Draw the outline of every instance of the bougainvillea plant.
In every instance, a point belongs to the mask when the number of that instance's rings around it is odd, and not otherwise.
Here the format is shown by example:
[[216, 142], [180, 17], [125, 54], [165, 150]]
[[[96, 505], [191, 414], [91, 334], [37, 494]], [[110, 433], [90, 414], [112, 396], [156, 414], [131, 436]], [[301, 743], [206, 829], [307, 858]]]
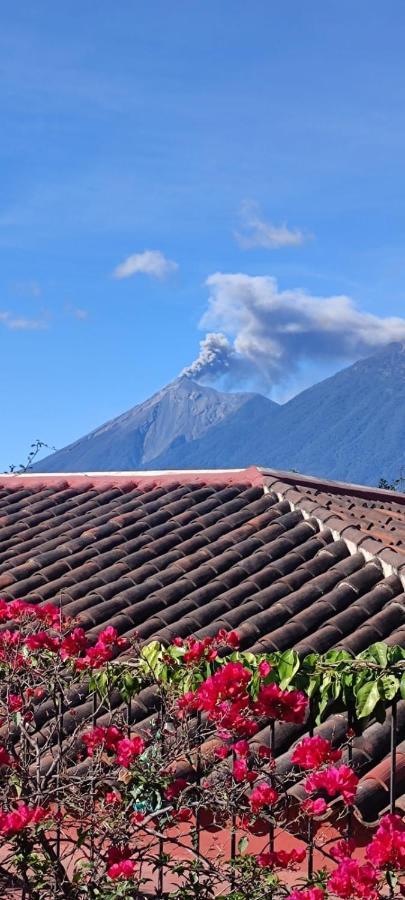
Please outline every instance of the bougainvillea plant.
[[[353, 736], [372, 720], [384, 717], [386, 705], [405, 695], [405, 651], [378, 643], [355, 659], [342, 650], [300, 660], [293, 651], [257, 656], [240, 650], [237, 633], [221, 631], [203, 640], [175, 638], [170, 646], [125, 641], [110, 625], [91, 637], [53, 605], [35, 606], [22, 601], [0, 601], [0, 838], [0, 896], [37, 899], [106, 900], [169, 895], [180, 900], [199, 898], [319, 900], [337, 898], [377, 900], [401, 895], [405, 863], [405, 823], [394, 811], [384, 816], [361, 856], [353, 838], [352, 817], [359, 777], [351, 764]], [[294, 744], [288, 758], [274, 759], [275, 734], [280, 725], [290, 728]], [[327, 739], [317, 726], [332, 711], [343, 713], [344, 734]], [[322, 824], [330, 821], [342, 838], [327, 842]], [[230, 837], [227, 846], [202, 838], [218, 831]], [[294, 849], [287, 849], [280, 833], [289, 831], [297, 838]], [[325, 867], [314, 871], [313, 853], [324, 851]]]

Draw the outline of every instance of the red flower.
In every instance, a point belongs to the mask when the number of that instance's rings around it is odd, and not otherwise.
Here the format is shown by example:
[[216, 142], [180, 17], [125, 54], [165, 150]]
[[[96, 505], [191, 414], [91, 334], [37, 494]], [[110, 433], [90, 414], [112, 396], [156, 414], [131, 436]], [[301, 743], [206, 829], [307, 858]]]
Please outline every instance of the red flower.
[[362, 865], [357, 861], [345, 856], [339, 864], [328, 881], [328, 888], [340, 898], [358, 900], [358, 898], [367, 898], [367, 900], [378, 900], [378, 892], [375, 890], [378, 882], [378, 874], [375, 868], [371, 864], [367, 863]]
[[249, 755], [250, 750], [249, 743], [245, 740], [240, 740], [233, 744], [232, 748], [237, 757], [245, 757]]
[[130, 817], [130, 820], [132, 824], [138, 825], [142, 823], [145, 819], [145, 814], [139, 811], [135, 811]]
[[327, 809], [327, 805], [326, 801], [322, 798], [318, 798], [314, 800], [308, 799], [303, 802], [301, 806], [305, 813], [309, 816], [317, 816], [321, 815], [325, 813]]
[[389, 868], [405, 869], [405, 823], [399, 815], [394, 815], [388, 814], [382, 818], [378, 829], [367, 849], [367, 859], [374, 865], [380, 868], [391, 867]]
[[216, 706], [222, 701], [237, 701], [243, 699], [247, 699], [246, 689], [251, 679], [251, 672], [247, 669], [239, 662], [228, 662], [219, 670], [213, 675], [206, 679], [199, 687], [197, 692], [200, 708], [210, 713], [214, 711]]
[[113, 863], [118, 863], [130, 858], [132, 852], [128, 844], [124, 845], [114, 846], [109, 847], [106, 854], [106, 861], [107, 865], [111, 865]]
[[136, 867], [134, 861], [128, 859], [118, 863], [112, 864], [107, 870], [107, 874], [109, 878], [113, 880], [122, 879], [128, 879], [134, 876]]
[[215, 748], [214, 753], [216, 757], [222, 760], [226, 758], [229, 755], [230, 749], [228, 745], [223, 744]]
[[196, 692], [188, 691], [182, 695], [177, 702], [177, 706], [181, 714], [184, 711], [191, 711], [197, 709], [199, 705], [198, 701], [198, 697]]
[[333, 858], [338, 861], [341, 861], [348, 858], [351, 858], [353, 851], [355, 848], [355, 844], [353, 840], [341, 840], [330, 849], [330, 853]]
[[164, 791], [164, 795], [166, 800], [171, 801], [179, 796], [185, 789], [188, 785], [188, 782], [183, 778], [177, 778], [166, 787]]
[[304, 693], [295, 690], [289, 691], [283, 691], [275, 682], [261, 687], [255, 707], [257, 712], [261, 715], [274, 719], [286, 722], [302, 723], [304, 721], [308, 700]]
[[270, 672], [272, 668], [269, 662], [265, 660], [264, 660], [259, 664], [258, 669], [258, 671], [261, 677], [261, 678], [265, 678]]
[[39, 631], [34, 634], [28, 636], [25, 640], [25, 645], [31, 650], [35, 652], [37, 650], [47, 650], [51, 652], [57, 652], [60, 644], [60, 639], [51, 637], [46, 631]]
[[249, 770], [247, 762], [245, 758], [235, 759], [233, 766], [233, 777], [235, 781], [239, 783], [245, 781], [251, 783], [257, 779], [257, 773]]
[[134, 758], [140, 756], [143, 752], [145, 748], [145, 742], [141, 737], [137, 736], [133, 738], [123, 738], [116, 743], [116, 759], [118, 764], [126, 768], [129, 768]]
[[238, 649], [240, 642], [238, 635], [236, 631], [232, 630], [227, 634], [226, 638], [226, 642], [230, 647], [234, 649]]
[[114, 846], [110, 847], [106, 854], [107, 872], [108, 877], [114, 880], [122, 878], [129, 878], [133, 876], [135, 871], [135, 863], [130, 859], [131, 851], [128, 845], [123, 845], [121, 846]]
[[273, 760], [273, 756], [270, 747], [269, 747], [265, 745], [260, 745], [258, 749], [258, 754], [260, 759], [265, 760]]
[[329, 796], [333, 797], [340, 794], [345, 802], [349, 804], [353, 802], [355, 796], [358, 783], [358, 778], [352, 769], [347, 765], [343, 765], [339, 767], [331, 767], [327, 769], [316, 772], [307, 777], [304, 787], [308, 793], [319, 790], [324, 790]]
[[270, 784], [265, 782], [262, 782], [253, 789], [250, 795], [249, 802], [252, 812], [256, 814], [265, 807], [274, 804], [278, 798], [278, 794]]
[[269, 867], [274, 868], [292, 868], [302, 862], [306, 856], [306, 849], [300, 850], [293, 849], [291, 852], [281, 850], [277, 852], [264, 852], [258, 855], [257, 859], [258, 865], [265, 868]]
[[192, 809], [187, 807], [183, 807], [173, 813], [173, 820], [180, 822], [187, 822], [191, 820], [192, 814]]
[[16, 694], [12, 693], [8, 695], [7, 702], [7, 706], [8, 710], [12, 713], [20, 711], [24, 705], [24, 701], [22, 697]]
[[16, 764], [15, 763], [13, 759], [8, 752], [4, 746], [0, 745], [0, 766], [5, 766], [12, 767]]
[[71, 633], [62, 640], [60, 653], [62, 660], [77, 656], [83, 651], [87, 649], [89, 643], [83, 628], [77, 627]]
[[112, 806], [116, 806], [121, 804], [122, 798], [121, 794], [117, 791], [110, 791], [106, 793], [105, 798], [105, 804]]
[[0, 834], [6, 837], [11, 836], [30, 826], [34, 826], [40, 824], [43, 820], [49, 816], [48, 810], [41, 806], [29, 807], [24, 803], [20, 803], [16, 810], [6, 813], [0, 812]]
[[122, 733], [114, 726], [107, 727], [97, 726], [89, 732], [83, 735], [82, 740], [86, 747], [88, 756], [93, 756], [96, 749], [101, 748], [112, 751], [115, 750], [119, 742], [123, 737]]
[[304, 737], [295, 748], [292, 757], [292, 763], [306, 769], [317, 769], [323, 764], [338, 761], [341, 757], [343, 753], [339, 750], [333, 750], [330, 742], [319, 736]]

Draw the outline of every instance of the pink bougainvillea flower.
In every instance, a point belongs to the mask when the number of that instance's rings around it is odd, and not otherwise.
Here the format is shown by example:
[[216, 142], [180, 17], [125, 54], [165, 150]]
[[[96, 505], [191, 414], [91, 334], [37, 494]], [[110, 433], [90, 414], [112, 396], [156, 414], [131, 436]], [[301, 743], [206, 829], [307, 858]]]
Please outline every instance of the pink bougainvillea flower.
[[133, 877], [135, 873], [136, 867], [134, 861], [127, 859], [119, 863], [115, 863], [110, 866], [107, 870], [107, 874], [109, 878], [113, 880], [124, 879], [129, 879]]
[[135, 811], [137, 812], [132, 813], [130, 817], [130, 820], [132, 824], [138, 825], [143, 823], [145, 819], [145, 813], [144, 813], [140, 811]]
[[306, 856], [306, 850], [304, 849], [300, 850], [294, 849], [291, 851], [272, 851], [260, 853], [257, 858], [259, 866], [267, 868], [267, 867], [276, 868], [293, 868], [303, 862]]
[[171, 801], [179, 796], [185, 789], [188, 785], [187, 779], [182, 778], [177, 778], [172, 781], [164, 790], [164, 796], [166, 800]]
[[180, 822], [189, 822], [192, 817], [192, 809], [187, 807], [183, 807], [173, 813], [173, 820]]
[[272, 668], [269, 662], [265, 660], [261, 661], [258, 667], [258, 671], [261, 678], [265, 678], [270, 672]]
[[77, 627], [70, 634], [63, 638], [60, 649], [60, 653], [62, 660], [65, 660], [77, 656], [88, 648], [89, 643], [83, 628]]
[[310, 799], [305, 800], [301, 805], [301, 807], [308, 816], [318, 816], [322, 815], [326, 812], [327, 808], [327, 804], [324, 798], [318, 798], [314, 800]]
[[294, 690], [289, 691], [283, 690], [275, 682], [261, 687], [255, 706], [257, 713], [266, 717], [286, 722], [303, 723], [308, 705], [308, 700], [303, 692]]
[[200, 708], [209, 713], [215, 712], [216, 705], [222, 701], [235, 701], [247, 698], [246, 690], [251, 678], [251, 672], [247, 669], [239, 662], [228, 662], [219, 670], [213, 675], [206, 679], [199, 687], [197, 692]]
[[7, 700], [7, 707], [10, 713], [18, 712], [23, 709], [24, 703], [24, 699], [19, 695], [13, 693], [9, 693]]
[[376, 889], [378, 884], [378, 872], [370, 863], [362, 864], [355, 860], [345, 856], [340, 862], [328, 881], [328, 888], [338, 896], [344, 900], [359, 900], [359, 898], [367, 898], [367, 900], [378, 900], [379, 895]]
[[278, 798], [278, 793], [268, 782], [262, 782], [253, 789], [249, 798], [249, 804], [252, 812], [256, 814], [265, 807], [274, 804]]
[[136, 736], [132, 738], [123, 738], [118, 741], [116, 745], [116, 757], [117, 763], [125, 768], [129, 768], [134, 759], [142, 754], [145, 748], [145, 742], [141, 737]]
[[346, 804], [350, 804], [353, 802], [356, 792], [359, 779], [351, 768], [345, 764], [339, 767], [332, 766], [326, 769], [318, 771], [308, 776], [305, 782], [305, 790], [309, 793], [314, 791], [323, 790], [331, 797], [341, 795]]
[[118, 863], [122, 861], [131, 857], [132, 852], [128, 844], [123, 844], [121, 845], [113, 845], [109, 847], [106, 853], [106, 861], [107, 865], [111, 865], [113, 863]]
[[82, 740], [86, 747], [88, 756], [93, 756], [95, 751], [100, 747], [108, 751], [112, 751], [116, 750], [118, 744], [123, 738], [123, 734], [117, 727], [113, 726], [106, 727], [100, 726], [96, 726], [90, 731], [82, 735]]
[[245, 757], [249, 755], [250, 750], [249, 743], [245, 740], [240, 740], [233, 744], [232, 748], [237, 757]]
[[367, 858], [375, 867], [382, 868], [388, 867], [401, 870], [405, 868], [405, 823], [401, 816], [397, 815], [388, 814], [381, 819], [379, 827], [367, 849]]
[[0, 812], [0, 834], [6, 837], [16, 834], [26, 828], [36, 826], [49, 816], [49, 811], [44, 807], [39, 805], [30, 807], [24, 803], [20, 803], [15, 810], [8, 812]]
[[232, 773], [234, 780], [238, 783], [245, 781], [249, 783], [253, 783], [256, 779], [258, 777], [258, 773], [250, 770], [249, 769], [247, 762], [245, 758], [239, 758], [234, 760]]
[[28, 636], [25, 640], [25, 644], [32, 652], [44, 650], [55, 653], [59, 650], [60, 643], [60, 639], [50, 635], [45, 631], [40, 631]]
[[273, 761], [273, 756], [272, 751], [269, 746], [264, 745], [260, 745], [258, 748], [258, 755], [260, 759], [265, 760], [269, 760]]
[[335, 762], [340, 759], [342, 755], [342, 751], [338, 749], [333, 750], [330, 742], [318, 736], [304, 738], [298, 743], [293, 752], [292, 757], [292, 763], [306, 769], [317, 769], [321, 766], [327, 763]]
[[119, 879], [132, 878], [135, 872], [135, 863], [130, 858], [132, 852], [128, 845], [123, 845], [119, 846], [113, 846], [109, 848], [106, 855], [107, 873], [108, 877], [114, 880]]
[[337, 861], [341, 861], [348, 858], [351, 858], [353, 852], [355, 848], [355, 844], [354, 840], [341, 840], [335, 845], [330, 849], [330, 853], [333, 858]]
[[229, 754], [230, 752], [230, 748], [228, 745], [224, 744], [215, 748], [214, 753], [217, 758], [222, 760], [226, 758]]
[[106, 804], [110, 806], [117, 806], [121, 804], [122, 800], [122, 796], [120, 792], [116, 791], [108, 791], [105, 795], [104, 799]]
[[15, 762], [4, 746], [0, 744], [0, 766], [15, 767]]

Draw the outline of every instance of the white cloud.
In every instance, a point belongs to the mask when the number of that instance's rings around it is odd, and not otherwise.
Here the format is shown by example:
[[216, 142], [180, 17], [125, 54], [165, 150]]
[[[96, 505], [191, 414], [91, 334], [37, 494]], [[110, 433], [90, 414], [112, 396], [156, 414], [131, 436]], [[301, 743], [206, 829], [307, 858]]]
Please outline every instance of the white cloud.
[[[200, 355], [183, 373], [204, 379], [224, 374], [238, 380], [247, 374], [273, 385], [289, 379], [304, 360], [323, 362], [334, 360], [349, 362], [368, 355], [392, 342], [405, 340], [405, 318], [383, 317], [360, 311], [350, 297], [343, 295], [323, 297], [314, 296], [301, 289], [279, 291], [276, 279], [268, 276], [251, 276], [241, 273], [233, 274], [215, 273], [206, 280], [210, 293], [207, 309], [200, 323], [201, 327], [211, 329], [202, 343]], [[212, 352], [216, 361], [212, 365]], [[222, 352], [214, 352], [219, 346]]]
[[278, 226], [264, 219], [260, 215], [258, 208], [255, 204], [244, 204], [242, 208], [242, 222], [243, 231], [236, 232], [235, 236], [240, 246], [244, 249], [249, 249], [257, 247], [261, 247], [269, 249], [278, 249], [284, 247], [299, 246], [309, 240], [311, 236], [296, 228], [290, 229], [285, 222]]
[[134, 254], [125, 259], [122, 263], [117, 266], [113, 273], [114, 277], [118, 279], [123, 279], [138, 274], [145, 274], [159, 279], [163, 279], [178, 270], [178, 264], [175, 262], [166, 258], [160, 251], [154, 250], [147, 250], [141, 253]]
[[43, 330], [48, 328], [48, 323], [45, 318], [29, 318], [8, 312], [9, 311], [0, 311], [0, 322], [7, 328], [11, 330]]

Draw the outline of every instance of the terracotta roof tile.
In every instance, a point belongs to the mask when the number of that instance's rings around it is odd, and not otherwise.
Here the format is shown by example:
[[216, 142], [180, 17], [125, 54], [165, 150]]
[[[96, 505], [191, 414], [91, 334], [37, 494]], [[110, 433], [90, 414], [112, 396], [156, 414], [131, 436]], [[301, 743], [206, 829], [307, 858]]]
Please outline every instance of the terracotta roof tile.
[[[0, 589], [2, 596], [61, 603], [67, 615], [79, 616], [84, 626], [98, 633], [108, 622], [127, 636], [137, 631], [141, 639], [171, 640], [174, 635], [213, 634], [221, 627], [238, 629], [242, 646], [260, 652], [293, 646], [302, 654], [341, 645], [357, 653], [377, 639], [405, 645], [405, 553], [405, 496], [369, 488], [320, 481], [295, 474], [253, 469], [235, 472], [68, 476], [3, 476], [0, 480]], [[359, 815], [371, 816], [372, 796], [384, 803], [375, 772], [388, 751], [382, 726], [371, 726], [355, 753], [365, 777]], [[133, 721], [141, 722], [154, 709], [153, 691], [148, 691], [131, 704]], [[298, 729], [283, 725], [276, 728], [277, 752], [286, 755]], [[344, 716], [320, 727], [337, 731], [345, 728]], [[77, 697], [77, 714], [83, 717], [88, 706], [86, 699]], [[400, 719], [400, 739], [405, 739], [405, 716]]]

